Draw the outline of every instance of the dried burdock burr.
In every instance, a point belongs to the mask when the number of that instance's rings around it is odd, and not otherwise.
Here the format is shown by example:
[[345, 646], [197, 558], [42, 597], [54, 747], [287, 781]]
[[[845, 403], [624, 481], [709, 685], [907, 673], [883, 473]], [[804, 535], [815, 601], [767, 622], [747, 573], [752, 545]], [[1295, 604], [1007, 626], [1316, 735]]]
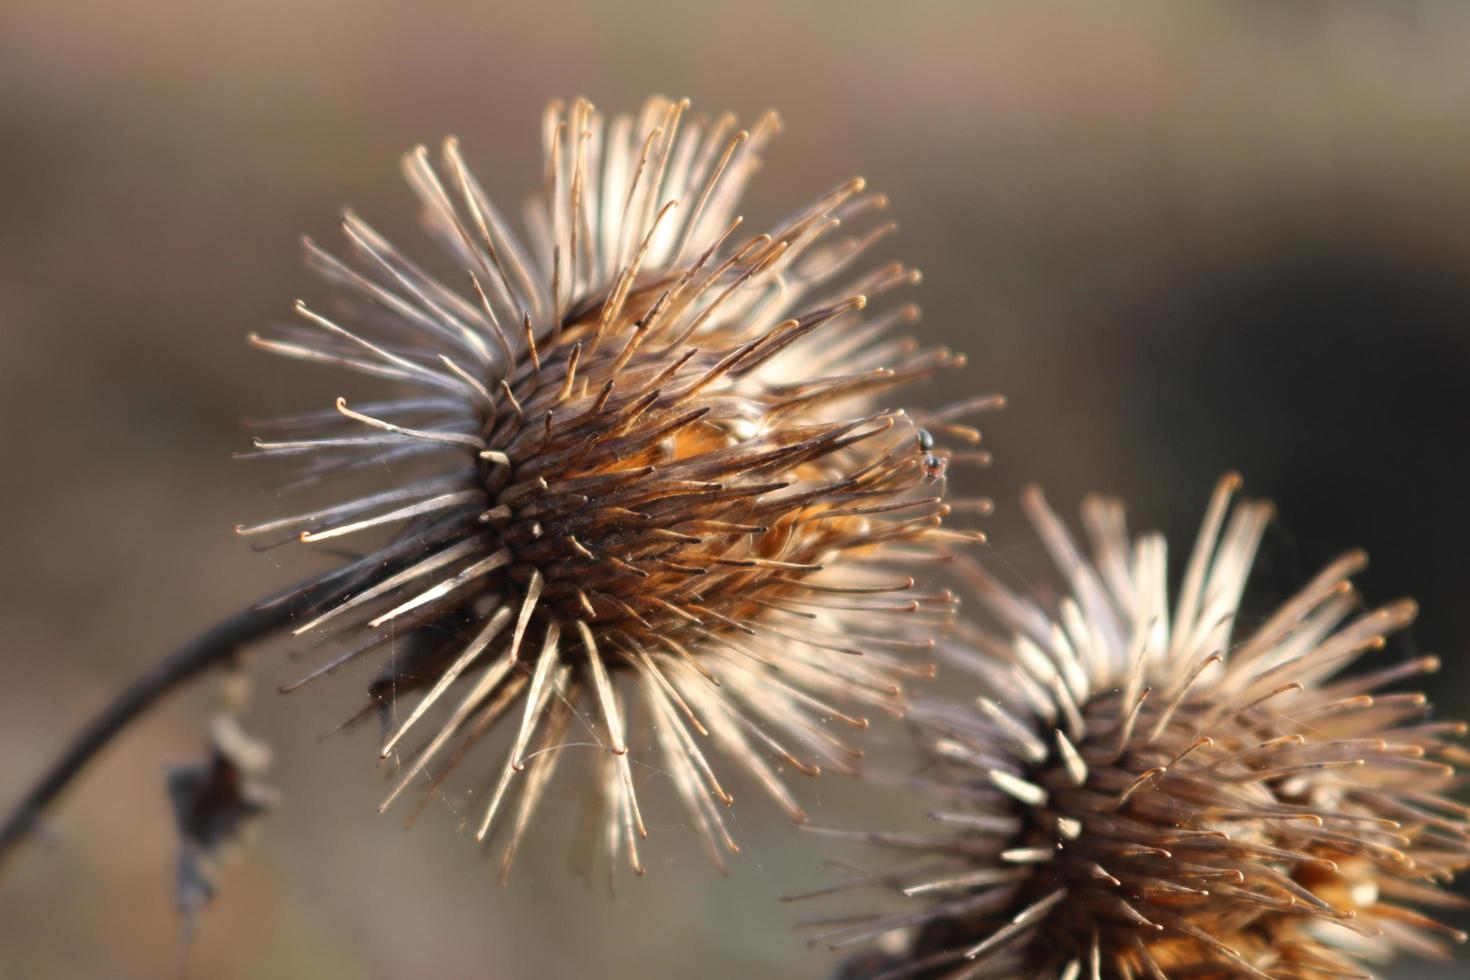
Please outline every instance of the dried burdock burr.
[[1082, 507], [1093, 555], [1088, 559], [1037, 491], [1023, 503], [1065, 581], [1059, 602], [1041, 602], [1016, 594], [977, 564], [962, 570], [991, 625], [962, 624], [940, 658], [979, 679], [984, 692], [976, 701], [916, 704], [912, 717], [928, 762], [917, 779], [936, 801], [933, 832], [854, 834], [905, 855], [898, 869], [845, 881], [841, 887], [877, 884], [899, 891], [919, 907], [836, 923], [820, 938], [842, 948], [883, 936], [892, 947], [851, 962], [847, 976], [1101, 978], [1253, 977], [1298, 980], [1370, 976], [1370, 966], [1400, 953], [1442, 957], [1464, 936], [1423, 912], [1464, 905], [1441, 886], [1467, 865], [1470, 810], [1446, 796], [1466, 753], [1451, 741], [1465, 726], [1431, 720], [1425, 695], [1399, 691], [1396, 682], [1435, 671], [1435, 657], [1353, 666], [1414, 618], [1415, 605], [1405, 600], [1361, 613], [1349, 577], [1366, 564], [1360, 551], [1341, 556], [1265, 619], [1245, 619], [1238, 606], [1272, 508], [1255, 500], [1230, 507], [1238, 479], [1223, 479], [1212, 499], [1176, 598], [1168, 599], [1165, 540], [1155, 533], [1130, 541], [1121, 504], [1095, 497]]
[[591, 766], [577, 777], [603, 847], [641, 871], [636, 842], [645, 835], [633, 758], [647, 753], [665, 775], [714, 858], [736, 849], [723, 812], [732, 797], [716, 760], [724, 755], [795, 818], [803, 816], [783, 771], [851, 770], [859, 753], [842, 730], [864, 728], [869, 710], [900, 711], [904, 679], [929, 673], [934, 629], [952, 618], [953, 595], [914, 584], [974, 533], [943, 528], [945, 471], [955, 459], [979, 459], [977, 432], [962, 419], [999, 401], [984, 398], [928, 415], [899, 411], [889, 398], [963, 359], [901, 335], [918, 311], [905, 304], [872, 314], [873, 301], [918, 277], [901, 263], [861, 268], [865, 255], [893, 226], [868, 221], [886, 202], [853, 179], [822, 195], [765, 235], [741, 236], [735, 207], [777, 123], [773, 114], [738, 132], [733, 117], [693, 118], [686, 103], [652, 98], [638, 114], [604, 118], [585, 100], [551, 106], [544, 120], [545, 190], [527, 211], [525, 240], [514, 234], [449, 139], [437, 168], [422, 147], [403, 160], [427, 230], [442, 251], [420, 264], [348, 212], [344, 258], [306, 241], [306, 262], [333, 290], [326, 305], [296, 304], [297, 321], [250, 339], [266, 351], [387, 382], [384, 397], [266, 423], [251, 455], [284, 462], [291, 488], [338, 488], [328, 505], [239, 529], [262, 549], [294, 541], [335, 556], [344, 545], [361, 555], [256, 609], [263, 623], [288, 625], [320, 658], [288, 691], [357, 661], [382, 664], [361, 717], [380, 714], [393, 784], [383, 808], [404, 794], [429, 799], [453, 770], [466, 774], [476, 809], [466, 826], [481, 841], [503, 828], [505, 869], [564, 755]]

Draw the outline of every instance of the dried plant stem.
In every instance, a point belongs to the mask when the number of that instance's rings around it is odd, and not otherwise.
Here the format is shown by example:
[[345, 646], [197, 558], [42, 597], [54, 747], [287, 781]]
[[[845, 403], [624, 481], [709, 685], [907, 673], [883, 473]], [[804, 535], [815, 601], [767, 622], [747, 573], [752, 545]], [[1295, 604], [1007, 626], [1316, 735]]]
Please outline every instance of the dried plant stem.
[[209, 669], [227, 663], [242, 647], [261, 640], [290, 623], [302, 610], [321, 598], [316, 593], [331, 590], [334, 583], [318, 583], [304, 589], [300, 586], [230, 616], [145, 670], [80, 731], [0, 824], [0, 867], [37, 826], [42, 815], [102, 749], [165, 696]]

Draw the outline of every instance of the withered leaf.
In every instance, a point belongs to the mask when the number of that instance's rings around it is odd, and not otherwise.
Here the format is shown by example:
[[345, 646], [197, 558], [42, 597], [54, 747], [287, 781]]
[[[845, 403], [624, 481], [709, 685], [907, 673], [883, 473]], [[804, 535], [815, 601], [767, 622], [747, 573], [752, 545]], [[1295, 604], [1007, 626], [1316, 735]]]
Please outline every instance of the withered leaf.
[[176, 902], [188, 930], [192, 930], [198, 911], [214, 898], [219, 862], [247, 832], [251, 823], [278, 803], [280, 793], [262, 780], [270, 764], [270, 748], [263, 742], [249, 737], [232, 715], [219, 714], [211, 725], [209, 755], [199, 763], [171, 768], [167, 776], [167, 787], [180, 840], [176, 872]]

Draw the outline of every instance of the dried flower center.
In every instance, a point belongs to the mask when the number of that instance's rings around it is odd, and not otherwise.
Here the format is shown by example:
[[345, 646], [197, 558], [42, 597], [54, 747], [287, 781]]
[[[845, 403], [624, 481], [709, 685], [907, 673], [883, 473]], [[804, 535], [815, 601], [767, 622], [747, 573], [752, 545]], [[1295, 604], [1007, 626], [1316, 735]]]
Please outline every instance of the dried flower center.
[[857, 499], [893, 499], [930, 479], [920, 439], [903, 440], [856, 477], [842, 475], [847, 447], [885, 434], [895, 422], [886, 416], [840, 423], [811, 422], [801, 417], [808, 386], [780, 392], [741, 383], [770, 347], [778, 346], [782, 328], [743, 339], [721, 331], [676, 356], [661, 343], [648, 350], [638, 342], [642, 325], [659, 309], [656, 289], [637, 296], [648, 310], [639, 321], [607, 322], [602, 307], [592, 304], [550, 343], [529, 343], [529, 355], [490, 394], [482, 410], [484, 445], [478, 465], [490, 504], [477, 519], [500, 547], [504, 567], [486, 582], [488, 589], [539, 590], [541, 602], [571, 617], [676, 637], [696, 631], [704, 614], [737, 621], [760, 615], [780, 596], [795, 591], [836, 552], [870, 550], [865, 516], [837, 505]]

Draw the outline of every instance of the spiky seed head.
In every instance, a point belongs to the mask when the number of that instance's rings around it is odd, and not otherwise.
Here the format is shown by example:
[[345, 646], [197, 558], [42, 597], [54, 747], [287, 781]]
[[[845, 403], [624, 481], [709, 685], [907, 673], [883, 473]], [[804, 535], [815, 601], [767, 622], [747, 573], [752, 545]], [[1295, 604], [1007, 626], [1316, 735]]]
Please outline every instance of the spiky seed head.
[[686, 103], [651, 99], [640, 114], [605, 119], [583, 100], [550, 106], [545, 119], [546, 190], [527, 210], [527, 239], [515, 235], [448, 140], [438, 169], [421, 147], [403, 161], [429, 230], [463, 280], [434, 277], [351, 213], [343, 221], [350, 257], [341, 260], [307, 241], [306, 260], [336, 291], [331, 311], [297, 305], [300, 322], [253, 341], [271, 352], [381, 378], [397, 386], [388, 399], [282, 420], [255, 453], [300, 463], [303, 484], [362, 474], [388, 484], [329, 506], [241, 530], [329, 548], [366, 538], [368, 554], [326, 575], [338, 594], [306, 616], [295, 632], [341, 646], [296, 686], [397, 641], [368, 707], [393, 705], [381, 754], [400, 770], [386, 805], [410, 788], [432, 793], [466, 753], [488, 737], [508, 741], [489, 773], [485, 803], [469, 824], [480, 840], [509, 821], [506, 868], [567, 742], [600, 744], [592, 790], [609, 852], [623, 851], [640, 871], [635, 841], [645, 834], [627, 749], [654, 738], [683, 807], [713, 854], [736, 849], [722, 813], [731, 798], [709, 758], [719, 748], [796, 818], [802, 812], [777, 770], [850, 769], [858, 753], [827, 722], [862, 729], [866, 708], [897, 709], [904, 677], [928, 673], [929, 628], [951, 616], [951, 595], [917, 590], [910, 573], [968, 536], [942, 529], [944, 470], [955, 454], [932, 443], [979, 439], [958, 417], [981, 402], [928, 417], [897, 412], [878, 399], [961, 360], [944, 350], [922, 350], [894, 330], [917, 317], [911, 306], [871, 315], [871, 300], [917, 277], [898, 263], [848, 277], [848, 269], [890, 226], [839, 237], [836, 228], [885, 206], [854, 179], [823, 195], [767, 235], [740, 236], [735, 209], [776, 118], [736, 132], [734, 118], [688, 118]]
[[1119, 502], [1093, 498], [1082, 509], [1093, 552], [1089, 560], [1037, 491], [1023, 502], [1065, 580], [1059, 603], [1041, 603], [1013, 592], [976, 564], [963, 565], [965, 576], [998, 629], [963, 625], [941, 657], [980, 678], [984, 693], [972, 704], [918, 704], [914, 714], [930, 762], [922, 781], [937, 799], [934, 833], [859, 835], [905, 852], [912, 863], [878, 879], [926, 903], [920, 910], [863, 918], [823, 937], [839, 947], [910, 929], [905, 951], [853, 964], [863, 978], [1058, 977], [1246, 977], [1303, 980], [1367, 976], [1367, 965], [1401, 952], [1441, 956], [1464, 936], [1416, 910], [1461, 904], [1439, 886], [1465, 867], [1470, 850], [1470, 811], [1444, 795], [1465, 752], [1445, 740], [1465, 732], [1461, 724], [1430, 721], [1423, 694], [1381, 692], [1393, 682], [1436, 670], [1433, 657], [1343, 672], [1414, 618], [1415, 604], [1404, 600], [1361, 613], [1349, 577], [1366, 563], [1360, 551], [1344, 555], [1263, 621], [1240, 616], [1241, 594], [1272, 508], [1260, 501], [1229, 505], [1238, 480], [1230, 475], [1217, 487], [1173, 604], [1168, 597], [1165, 540], [1155, 533], [1130, 541]]

